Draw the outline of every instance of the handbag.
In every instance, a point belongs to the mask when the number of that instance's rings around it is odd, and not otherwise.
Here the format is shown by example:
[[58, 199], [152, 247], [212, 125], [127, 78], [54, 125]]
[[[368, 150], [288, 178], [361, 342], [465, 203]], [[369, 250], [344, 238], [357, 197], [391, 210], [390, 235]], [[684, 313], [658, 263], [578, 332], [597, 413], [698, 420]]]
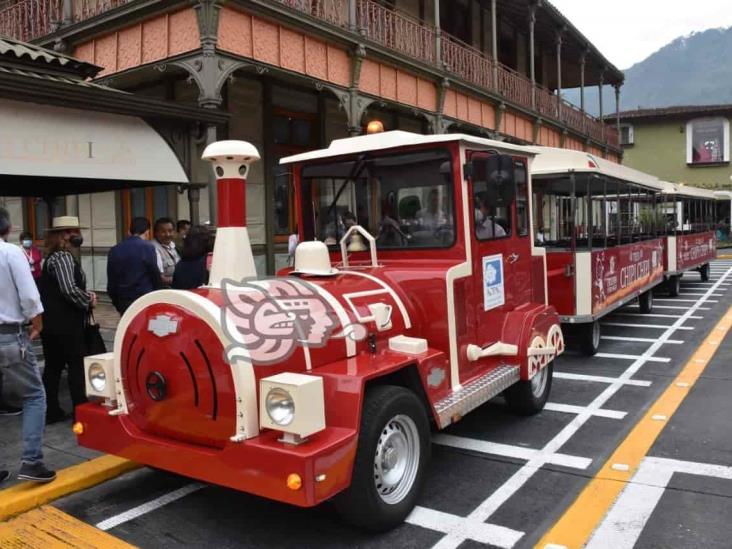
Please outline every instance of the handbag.
[[100, 354], [108, 352], [100, 331], [100, 325], [95, 320], [93, 313], [91, 311], [84, 329], [85, 351], [86, 349], [85, 356]]

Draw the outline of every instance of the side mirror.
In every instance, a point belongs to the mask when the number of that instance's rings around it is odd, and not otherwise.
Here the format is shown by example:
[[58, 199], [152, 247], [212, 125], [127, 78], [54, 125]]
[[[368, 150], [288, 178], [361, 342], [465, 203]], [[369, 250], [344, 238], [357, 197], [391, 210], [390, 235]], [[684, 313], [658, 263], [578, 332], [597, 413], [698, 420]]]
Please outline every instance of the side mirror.
[[486, 158], [480, 158], [473, 160], [472, 172], [474, 184], [481, 182], [485, 182], [490, 195], [495, 196], [500, 203], [509, 204], [513, 199], [515, 192], [515, 171], [513, 158], [509, 155], [502, 155], [496, 154]]

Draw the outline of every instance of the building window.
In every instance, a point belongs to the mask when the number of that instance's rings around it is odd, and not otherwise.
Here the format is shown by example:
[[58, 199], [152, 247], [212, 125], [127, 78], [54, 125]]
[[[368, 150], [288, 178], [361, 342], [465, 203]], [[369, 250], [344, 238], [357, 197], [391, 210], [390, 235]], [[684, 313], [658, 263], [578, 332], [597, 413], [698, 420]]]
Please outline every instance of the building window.
[[724, 118], [705, 118], [693, 120], [687, 123], [687, 164], [711, 164], [725, 162], [729, 162], [729, 121]]
[[171, 216], [174, 210], [173, 205], [175, 201], [171, 196], [172, 190], [171, 186], [162, 185], [153, 187], [141, 188], [133, 188], [122, 191], [121, 199], [122, 205], [123, 234], [127, 234], [132, 219], [136, 217], [144, 217], [148, 219], [152, 225], [158, 218]]
[[24, 229], [30, 231], [33, 235], [34, 240], [38, 245], [44, 241], [46, 229], [51, 226], [51, 218], [66, 215], [66, 206], [65, 197], [54, 197], [51, 206], [42, 198], [30, 198], [26, 199], [26, 215], [27, 223]]
[[628, 124], [622, 124], [620, 127], [620, 144], [624, 146], [634, 144], [634, 129], [632, 125]]

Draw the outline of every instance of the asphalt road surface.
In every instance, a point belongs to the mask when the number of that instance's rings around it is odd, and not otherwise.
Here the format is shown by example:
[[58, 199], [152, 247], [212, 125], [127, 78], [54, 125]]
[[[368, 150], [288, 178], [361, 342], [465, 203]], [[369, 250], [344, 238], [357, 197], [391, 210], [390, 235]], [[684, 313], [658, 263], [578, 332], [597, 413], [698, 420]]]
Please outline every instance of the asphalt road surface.
[[[174, 547], [476, 547], [533, 547], [561, 516], [656, 399], [666, 389], [732, 303], [732, 261], [713, 262], [711, 282], [702, 284], [697, 272], [683, 276], [681, 296], [671, 299], [658, 290], [653, 315], [640, 315], [636, 305], [629, 305], [604, 319], [601, 352], [591, 359], [569, 351], [556, 362], [550, 402], [541, 414], [527, 418], [510, 415], [500, 397], [469, 414], [462, 421], [433, 437], [433, 456], [422, 497], [407, 523], [391, 532], [376, 536], [364, 533], [340, 522], [330, 504], [304, 510], [150, 469], [139, 470], [53, 503], [56, 507], [127, 542], [145, 548]], [[729, 547], [732, 541], [732, 407], [732, 339], [730, 335], [655, 442], [637, 473], [593, 535], [591, 547], [642, 547], [646, 548]]]

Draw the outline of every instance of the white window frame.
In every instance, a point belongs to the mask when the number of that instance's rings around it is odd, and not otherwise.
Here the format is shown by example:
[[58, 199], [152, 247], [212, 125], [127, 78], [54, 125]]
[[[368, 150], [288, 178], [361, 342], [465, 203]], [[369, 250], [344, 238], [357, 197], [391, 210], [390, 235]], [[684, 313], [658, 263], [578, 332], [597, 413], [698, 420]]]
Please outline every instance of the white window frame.
[[[620, 132], [621, 146], [626, 145], [634, 145], [634, 128], [633, 124], [625, 123], [620, 124]], [[627, 142], [623, 143], [622, 140], [622, 132], [624, 128], [628, 128], [628, 138]]]
[[688, 121], [686, 125], [686, 161], [688, 165], [693, 165], [697, 166], [709, 164], [704, 162], [693, 162], [693, 127], [694, 123], [701, 122], [722, 121], [723, 127], [723, 162], [730, 162], [730, 126], [729, 119], [725, 117], [703, 117]]

